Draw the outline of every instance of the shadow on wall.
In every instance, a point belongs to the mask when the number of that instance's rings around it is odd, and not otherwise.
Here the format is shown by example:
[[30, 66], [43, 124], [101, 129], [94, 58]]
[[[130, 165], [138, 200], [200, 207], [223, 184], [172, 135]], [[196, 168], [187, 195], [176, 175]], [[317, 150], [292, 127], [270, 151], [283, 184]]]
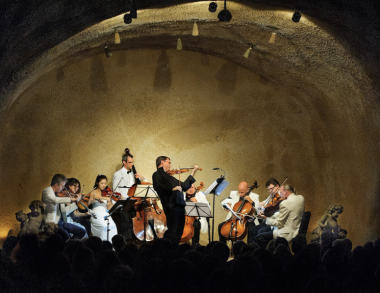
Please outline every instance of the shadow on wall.
[[90, 82], [91, 92], [96, 93], [100, 92], [105, 93], [107, 92], [107, 81], [106, 74], [100, 55], [97, 55], [92, 58], [91, 63], [91, 69]]
[[170, 68], [169, 59], [167, 55], [165, 50], [162, 50], [160, 55], [158, 59], [156, 73], [154, 81], [154, 87], [157, 91], [162, 92], [169, 91], [171, 87], [171, 72]]
[[237, 64], [233, 62], [229, 61], [227, 61], [220, 69], [217, 73], [215, 77], [218, 82], [218, 89], [219, 93], [227, 95], [230, 95], [234, 93], [236, 87], [237, 75]]

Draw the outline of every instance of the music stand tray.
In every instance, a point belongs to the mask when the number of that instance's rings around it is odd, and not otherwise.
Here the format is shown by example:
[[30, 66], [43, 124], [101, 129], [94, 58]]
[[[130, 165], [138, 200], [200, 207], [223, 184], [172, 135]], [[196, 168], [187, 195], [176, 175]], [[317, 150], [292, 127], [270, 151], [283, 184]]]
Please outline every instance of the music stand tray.
[[120, 210], [120, 211], [126, 213], [130, 211], [134, 205], [136, 201], [137, 200], [131, 199], [128, 199], [124, 200], [119, 200], [115, 202], [115, 203], [109, 211], [108, 210], [109, 215], [110, 215], [117, 210], [121, 209]]
[[209, 205], [206, 203], [191, 202], [187, 202], [185, 207], [185, 211], [187, 215], [187, 216], [191, 216], [199, 218], [200, 217], [213, 218], [212, 214], [211, 216], [211, 211]]
[[137, 185], [136, 188], [135, 195], [134, 193], [133, 197], [140, 198], [155, 198], [159, 199], [159, 197], [157, 193], [153, 188], [153, 185]]

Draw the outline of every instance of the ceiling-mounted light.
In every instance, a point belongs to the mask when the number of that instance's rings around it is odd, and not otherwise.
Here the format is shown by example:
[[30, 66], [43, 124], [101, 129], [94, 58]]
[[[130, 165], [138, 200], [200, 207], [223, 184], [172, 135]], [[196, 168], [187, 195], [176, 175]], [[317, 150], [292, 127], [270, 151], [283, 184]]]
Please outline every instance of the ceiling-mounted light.
[[250, 46], [246, 51], [243, 56], [246, 58], [248, 58], [251, 50], [252, 50], [253, 45], [251, 44], [247, 44]]
[[120, 36], [117, 30], [117, 28], [115, 28], [115, 44], [120, 44], [121, 43]]
[[217, 3], [215, 2], [211, 2], [209, 5], [209, 11], [213, 13], [216, 12], [217, 8]]
[[177, 41], [177, 50], [182, 50], [182, 43], [180, 37], [179, 37]]
[[224, 2], [224, 8], [223, 10], [219, 12], [218, 17], [219, 21], [225, 22], [229, 22], [232, 18], [232, 14], [227, 10], [226, 4], [226, 0]]
[[194, 23], [192, 32], [192, 36], [198, 36], [199, 34], [198, 27], [195, 20]]
[[124, 23], [129, 24], [133, 21], [132, 20], [131, 14], [125, 14], [124, 17]]
[[134, 0], [132, 0], [131, 3], [131, 8], [130, 12], [131, 18], [137, 18], [137, 9], [136, 4]]
[[299, 22], [301, 17], [301, 13], [298, 11], [297, 11], [293, 14], [292, 21], [295, 22]]
[[109, 49], [106, 43], [105, 45], [105, 53], [107, 57], [107, 58], [112, 57], [112, 50], [111, 52], [110, 47]]
[[269, 42], [271, 44], [275, 44], [276, 37], [276, 33], [274, 32], [272, 32]]

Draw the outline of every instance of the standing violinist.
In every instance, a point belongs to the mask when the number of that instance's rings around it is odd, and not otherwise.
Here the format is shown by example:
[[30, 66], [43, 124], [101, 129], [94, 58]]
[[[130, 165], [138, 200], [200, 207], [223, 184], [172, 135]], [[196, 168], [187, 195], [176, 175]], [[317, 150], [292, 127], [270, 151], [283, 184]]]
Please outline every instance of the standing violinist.
[[[232, 210], [234, 206], [234, 205], [239, 202], [243, 200], [245, 200], [251, 203], [254, 207], [257, 213], [259, 205], [259, 195], [251, 192], [248, 196], [247, 194], [250, 189], [248, 186], [248, 183], [243, 181], [239, 183], [237, 191], [231, 191], [230, 196], [222, 201], [221, 204], [224, 209], [224, 205], [228, 205]], [[224, 223], [232, 217], [232, 213], [227, 209], [224, 210], [228, 211], [228, 213], [224, 222], [218, 225], [219, 241], [226, 243], [226, 238], [221, 234], [221, 230]], [[254, 226], [259, 223], [256, 219], [255, 221], [249, 222], [247, 224], [249, 229], [250, 226]]]
[[195, 181], [194, 174], [200, 168], [195, 164], [191, 174], [189, 175], [185, 181], [181, 182], [167, 173], [171, 167], [171, 161], [169, 157], [165, 156], [159, 156], [156, 160], [157, 171], [152, 176], [154, 189], [156, 190], [160, 198], [166, 217], [168, 230], [165, 232], [164, 237], [170, 240], [175, 245], [179, 244], [183, 232], [185, 221], [185, 209], [184, 207], [186, 204], [183, 197], [182, 191], [187, 191]]
[[[272, 198], [280, 196], [279, 195], [279, 190], [280, 186], [278, 181], [274, 178], [270, 178], [266, 183], [265, 185], [270, 195], [268, 197], [265, 201], [259, 203], [260, 208], [264, 208], [265, 207], [265, 203], [270, 202]], [[255, 237], [260, 233], [263, 233], [271, 231], [272, 229], [271, 227], [267, 225], [265, 221], [264, 221], [260, 224], [255, 226], [251, 225], [248, 230], [248, 243], [252, 243], [255, 241]], [[274, 211], [273, 210], [272, 215], [275, 214], [277, 215], [278, 209]]]
[[[198, 220], [198, 218], [194, 220], [193, 224], [194, 228], [194, 235], [192, 239], [192, 247], [196, 247], [199, 246], [200, 232], [205, 233], [207, 233], [208, 230], [207, 221], [205, 217], [200, 217]], [[190, 189], [186, 192], [186, 202], [192, 202], [207, 203], [209, 206], [209, 203], [205, 196], [203, 192], [196, 192], [196, 187], [195, 189], [194, 184], [192, 184]]]
[[[84, 237], [86, 233], [85, 229], [75, 225], [67, 222], [67, 216], [76, 209], [77, 206], [75, 202], [79, 199], [72, 197], [58, 197], [56, 194], [62, 191], [66, 182], [66, 177], [62, 174], [55, 174], [52, 179], [51, 185], [43, 190], [42, 194], [41, 201], [46, 204], [45, 213], [45, 219], [46, 223], [51, 222], [58, 224], [58, 233], [62, 238], [64, 242], [70, 238], [70, 234], [73, 234], [73, 238], [80, 239]], [[67, 206], [64, 204], [69, 204]]]
[[[122, 196], [123, 199], [128, 198], [128, 192], [129, 188], [136, 183], [138, 184], [142, 181], [146, 181], [144, 177], [139, 173], [137, 173], [134, 165], [134, 161], [133, 156], [130, 152], [129, 148], [126, 148], [122, 160], [123, 167], [119, 170], [114, 173], [113, 178], [113, 188], [114, 192], [119, 192]], [[116, 222], [121, 224], [118, 230], [119, 234], [123, 235], [128, 242], [132, 237], [132, 222], [130, 219], [130, 215], [123, 213], [118, 213], [121, 217], [121, 221], [115, 219]], [[134, 216], [133, 210], [130, 214]]]

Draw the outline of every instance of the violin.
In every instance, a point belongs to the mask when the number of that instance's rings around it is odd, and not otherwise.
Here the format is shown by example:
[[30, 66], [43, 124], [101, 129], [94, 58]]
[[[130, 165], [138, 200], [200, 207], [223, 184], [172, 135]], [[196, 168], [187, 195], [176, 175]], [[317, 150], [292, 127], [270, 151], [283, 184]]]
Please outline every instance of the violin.
[[[185, 173], [185, 172], [189, 172], [190, 170], [194, 169], [193, 167], [191, 168], [183, 168], [175, 169], [167, 171], [167, 174], [171, 175]], [[201, 171], [204, 169], [202, 168], [197, 169], [200, 171]]]
[[[224, 223], [221, 229], [222, 236], [229, 240], [235, 241], [244, 239], [248, 231], [248, 225], [247, 227], [248, 218], [252, 219], [252, 215], [256, 212], [254, 206], [248, 200], [243, 199], [243, 200], [238, 202], [233, 206], [233, 210], [238, 217], [233, 214], [231, 218]], [[256, 180], [253, 185], [249, 188], [248, 192], [244, 196], [244, 197], [250, 194], [252, 190], [258, 187]]]
[[[193, 238], [194, 234], [194, 228], [193, 224], [195, 220], [196, 217], [186, 215], [185, 218], [185, 223], [183, 232], [181, 238], [180, 243], [184, 243], [188, 241]], [[191, 195], [191, 197], [194, 197], [198, 191], [204, 188], [204, 185], [202, 181], [200, 184], [201, 185], [197, 187], [194, 193], [194, 194]]]
[[65, 189], [60, 192], [59, 192], [55, 194], [59, 197], [73, 197], [77, 198], [78, 196], [78, 194], [74, 194], [69, 192], [66, 188], [65, 186]]
[[105, 189], [101, 191], [101, 196], [104, 197], [110, 197], [112, 200], [117, 201], [121, 199], [122, 199], [121, 193], [115, 192], [110, 188], [107, 185]]
[[[88, 207], [88, 203], [89, 195], [82, 195], [80, 200], [76, 202], [78, 209], [78, 211], [82, 213], [86, 213], [89, 212], [91, 216], [93, 216], [96, 220], [97, 218], [95, 214], [96, 213], [91, 212]], [[57, 194], [58, 197], [74, 197], [76, 198], [80, 195], [71, 193], [64, 187], [65, 189]], [[87, 201], [86, 199], [87, 196]]]
[[279, 193], [279, 189], [283, 186], [286, 181], [287, 181], [288, 177], [286, 177], [279, 187], [276, 190], [273, 194], [274, 195], [270, 195], [264, 203], [264, 208], [260, 208], [259, 206], [260, 213], [261, 212], [267, 217], [268, 217], [272, 216], [275, 212], [279, 210], [279, 206], [282, 201], [286, 199], [287, 198], [282, 198]]

